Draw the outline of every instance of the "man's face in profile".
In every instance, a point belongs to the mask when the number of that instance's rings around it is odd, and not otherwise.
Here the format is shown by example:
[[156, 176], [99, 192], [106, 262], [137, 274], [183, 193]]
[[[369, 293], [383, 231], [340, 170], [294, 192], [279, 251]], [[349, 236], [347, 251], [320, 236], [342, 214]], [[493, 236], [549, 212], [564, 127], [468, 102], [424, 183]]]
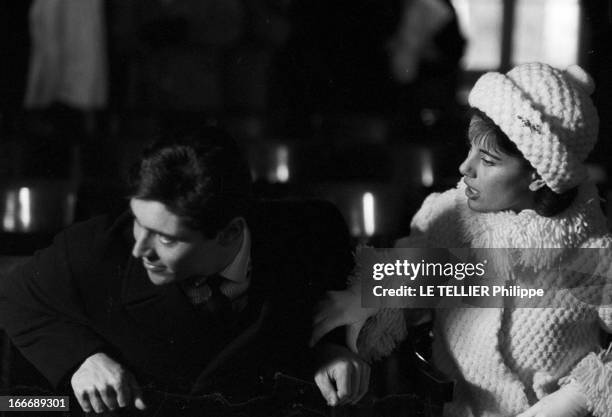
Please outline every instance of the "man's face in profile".
[[181, 280], [198, 276], [207, 276], [218, 272], [224, 267], [227, 255], [217, 238], [208, 239], [199, 231], [188, 228], [180, 218], [168, 210], [165, 204], [155, 201], [132, 198], [130, 202], [131, 209], [134, 216], [133, 233], [135, 241], [131, 254], [136, 258], [141, 259], [150, 280], [156, 285], [162, 285]]

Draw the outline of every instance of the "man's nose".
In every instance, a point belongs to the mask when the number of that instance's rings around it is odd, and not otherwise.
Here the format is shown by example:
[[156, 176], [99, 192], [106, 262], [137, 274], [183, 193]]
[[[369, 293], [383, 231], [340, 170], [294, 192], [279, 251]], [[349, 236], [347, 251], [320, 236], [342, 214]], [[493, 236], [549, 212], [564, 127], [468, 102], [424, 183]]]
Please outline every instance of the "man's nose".
[[139, 258], [149, 256], [152, 252], [152, 248], [150, 244], [150, 235], [144, 231], [141, 231], [135, 238], [136, 240], [133, 247], [132, 254], [135, 258]]

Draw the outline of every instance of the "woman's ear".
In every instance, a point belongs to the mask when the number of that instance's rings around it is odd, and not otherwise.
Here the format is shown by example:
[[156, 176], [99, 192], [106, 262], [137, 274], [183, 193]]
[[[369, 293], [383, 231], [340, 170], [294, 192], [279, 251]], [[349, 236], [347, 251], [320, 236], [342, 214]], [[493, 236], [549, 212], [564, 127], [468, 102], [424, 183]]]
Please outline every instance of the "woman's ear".
[[225, 227], [225, 228], [221, 230], [217, 236], [218, 242], [223, 246], [229, 246], [236, 242], [240, 240], [242, 236], [246, 226], [246, 220], [242, 217], [236, 217], [229, 222]]
[[531, 175], [531, 181], [529, 185], [529, 190], [533, 192], [534, 192], [540, 189], [546, 185], [545, 181], [534, 171]]

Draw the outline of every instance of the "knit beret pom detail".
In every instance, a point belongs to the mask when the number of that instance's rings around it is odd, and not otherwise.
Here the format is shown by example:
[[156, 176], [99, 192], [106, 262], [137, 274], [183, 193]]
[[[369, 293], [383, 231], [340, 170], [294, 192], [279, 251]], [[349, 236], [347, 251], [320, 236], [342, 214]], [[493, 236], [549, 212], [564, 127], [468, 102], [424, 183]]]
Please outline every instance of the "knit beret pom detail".
[[589, 95], [592, 95], [595, 89], [595, 85], [594, 81], [591, 76], [578, 65], [570, 65], [565, 71], [566, 73], [573, 82]]

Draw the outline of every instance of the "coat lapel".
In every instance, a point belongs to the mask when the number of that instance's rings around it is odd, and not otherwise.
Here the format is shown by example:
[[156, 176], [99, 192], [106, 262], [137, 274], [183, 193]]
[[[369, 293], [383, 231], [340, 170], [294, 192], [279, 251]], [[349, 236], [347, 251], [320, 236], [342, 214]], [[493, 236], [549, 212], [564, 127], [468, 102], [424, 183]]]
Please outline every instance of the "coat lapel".
[[252, 350], [249, 346], [256, 342], [273, 316], [272, 307], [273, 274], [266, 265], [265, 259], [261, 242], [258, 238], [257, 231], [249, 225], [251, 232], [255, 231], [252, 235], [251, 260], [252, 264], [251, 277], [251, 284], [248, 290], [249, 305], [246, 309], [256, 312], [248, 325], [238, 334], [215, 356], [209, 362], [199, 375], [194, 384], [191, 393], [195, 395], [200, 394], [214, 388], [209, 386], [216, 376], [223, 373], [223, 371], [234, 366], [237, 358], [241, 355], [247, 354]]
[[270, 305], [269, 300], [264, 300], [255, 321], [250, 324], [234, 338], [214, 357], [209, 362], [196, 379], [191, 391], [191, 395], [196, 395], [206, 391], [210, 382], [213, 378], [215, 374], [222, 372], [225, 366], [232, 364], [232, 359], [234, 359], [239, 355], [249, 351], [247, 346], [255, 340], [260, 333], [270, 313]]
[[126, 275], [123, 281], [122, 296], [122, 302], [128, 314], [151, 336], [157, 339], [174, 340], [179, 330], [182, 335], [194, 335], [201, 330], [197, 325], [199, 316], [177, 284], [158, 286], [151, 283], [143, 266], [138, 260], [131, 258], [126, 269]]

